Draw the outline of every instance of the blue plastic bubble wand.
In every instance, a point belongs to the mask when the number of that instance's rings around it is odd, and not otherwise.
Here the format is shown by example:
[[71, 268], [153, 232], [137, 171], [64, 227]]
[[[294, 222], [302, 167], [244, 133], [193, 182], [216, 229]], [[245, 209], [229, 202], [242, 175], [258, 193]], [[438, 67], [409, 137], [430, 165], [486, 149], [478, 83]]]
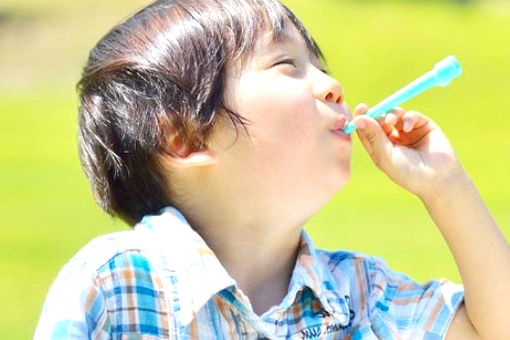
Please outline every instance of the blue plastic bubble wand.
[[[462, 69], [457, 59], [453, 56], [448, 56], [448, 57], [437, 63], [432, 70], [423, 75], [368, 110], [365, 114], [375, 119], [390, 111], [402, 103], [433, 87], [438, 86], [445, 87], [450, 84], [451, 81], [462, 73]], [[356, 125], [351, 121], [345, 126], [344, 133], [349, 134], [356, 130]]]

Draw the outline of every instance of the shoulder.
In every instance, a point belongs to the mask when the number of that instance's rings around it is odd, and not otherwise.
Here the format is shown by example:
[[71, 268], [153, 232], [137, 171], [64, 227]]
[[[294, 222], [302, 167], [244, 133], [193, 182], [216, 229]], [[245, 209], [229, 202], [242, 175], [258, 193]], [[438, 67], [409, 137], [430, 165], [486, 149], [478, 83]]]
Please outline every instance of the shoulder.
[[97, 270], [110, 260], [115, 257], [126, 252], [134, 250], [141, 251], [147, 249], [146, 245], [147, 243], [146, 236], [139, 233], [134, 230], [128, 230], [102, 235], [90, 241], [75, 254], [68, 262], [65, 267], [77, 267], [85, 271], [91, 271], [95, 272]]
[[434, 336], [440, 338], [444, 335], [449, 324], [463, 300], [463, 287], [444, 279], [436, 279], [421, 283], [417, 282], [407, 275], [390, 269], [384, 259], [357, 252], [339, 251], [318, 251], [318, 256], [334, 278], [338, 286], [349, 292], [351, 299], [350, 303], [353, 309], [359, 312], [361, 320], [365, 318], [380, 338], [386, 338], [391, 334], [398, 334], [405, 338], [421, 339]]
[[50, 296], [66, 296], [65, 292], [74, 292], [74, 294], [89, 289], [91, 285], [94, 285], [99, 271], [104, 266], [112, 259], [130, 249], [138, 249], [142, 248], [135, 244], [133, 235], [133, 231], [123, 231], [114, 233], [102, 235], [90, 241], [77, 252], [60, 270], [51, 287]]
[[358, 317], [362, 318], [366, 318], [369, 310], [370, 298], [376, 285], [375, 279], [379, 271], [378, 267], [385, 262], [380, 259], [363, 253], [340, 250], [335, 251], [317, 250], [317, 255], [318, 261], [325, 272], [325, 276], [332, 284], [331, 286], [343, 296], [348, 296], [352, 307]]
[[[170, 323], [168, 301], [173, 301], [165, 296], [162, 268], [163, 258], [150, 248], [151, 236], [134, 230], [114, 233], [97, 237], [84, 246], [61, 270], [53, 283], [47, 296], [39, 322], [35, 339], [54, 338], [59, 334], [66, 334], [74, 332], [87, 333], [95, 339], [108, 334], [128, 334], [134, 330], [142, 333], [168, 337]], [[161, 315], [168, 315], [163, 321]]]
[[341, 276], [344, 280], [346, 276], [355, 281], [366, 280], [370, 288], [379, 288], [383, 285], [406, 281], [412, 281], [410, 277], [406, 274], [392, 271], [388, 266], [386, 261], [383, 258], [366, 254], [360, 252], [352, 251], [338, 250], [334, 251], [318, 250], [317, 253], [322, 265], [327, 267], [330, 272], [335, 276]]
[[91, 291], [96, 291], [97, 295], [103, 292], [105, 282], [110, 287], [118, 285], [125, 276], [135, 275], [137, 271], [148, 271], [157, 266], [150, 263], [159, 263], [151, 258], [157, 258], [149, 249], [150, 240], [144, 235], [133, 230], [102, 235], [90, 241], [82, 248], [62, 267], [52, 285], [47, 300], [51, 301], [68, 299], [70, 295], [81, 296], [80, 301], [87, 302], [90, 298]]
[[334, 277], [345, 279], [346, 276], [352, 279], [358, 280], [362, 278], [367, 279], [374, 275], [380, 268], [385, 266], [385, 262], [382, 259], [359, 252], [340, 250], [333, 251], [321, 250], [317, 250], [317, 256], [322, 265], [328, 269]]
[[317, 253], [322, 265], [327, 267], [329, 272], [335, 277], [346, 279], [352, 282], [362, 280], [366, 281], [367, 288], [374, 294], [381, 293], [391, 293], [392, 290], [401, 291], [412, 291], [413, 289], [422, 290], [431, 290], [445, 286], [451, 288], [456, 292], [462, 291], [462, 286], [454, 284], [445, 279], [441, 279], [431, 280], [425, 283], [419, 283], [414, 280], [407, 274], [392, 270], [383, 258], [358, 252], [342, 251], [332, 251], [318, 250]]
[[143, 287], [144, 292], [152, 296], [159, 296], [164, 292], [162, 278], [164, 272], [171, 271], [168, 267], [168, 262], [163, 254], [159, 252], [157, 247], [153, 247], [155, 236], [150, 233], [145, 233], [139, 230], [132, 230], [113, 233], [97, 237], [84, 246], [62, 269], [53, 285], [60, 286], [59, 282], [65, 282], [68, 287], [74, 283], [75, 290], [88, 291], [93, 287], [111, 309], [119, 300], [119, 296], [127, 292], [132, 295], [140, 295], [141, 290], [137, 288]]

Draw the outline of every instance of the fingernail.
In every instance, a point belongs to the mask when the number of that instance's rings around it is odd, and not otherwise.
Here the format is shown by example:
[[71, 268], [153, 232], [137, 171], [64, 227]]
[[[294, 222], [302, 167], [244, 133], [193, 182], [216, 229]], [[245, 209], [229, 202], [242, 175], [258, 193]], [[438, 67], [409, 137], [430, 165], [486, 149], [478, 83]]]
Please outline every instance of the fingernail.
[[404, 120], [403, 123], [403, 130], [404, 132], [408, 132], [411, 131], [411, 122], [407, 120]]

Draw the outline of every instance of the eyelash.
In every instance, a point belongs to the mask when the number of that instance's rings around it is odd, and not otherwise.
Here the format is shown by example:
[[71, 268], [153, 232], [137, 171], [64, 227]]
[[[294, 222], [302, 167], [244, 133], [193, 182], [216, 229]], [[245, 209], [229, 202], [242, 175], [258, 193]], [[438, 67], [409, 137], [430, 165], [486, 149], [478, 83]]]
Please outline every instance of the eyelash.
[[294, 60], [290, 59], [287, 59], [280, 61], [274, 64], [273, 66], [275, 66], [283, 64], [289, 64], [295, 67], [296, 67], [296, 64]]
[[[274, 64], [273, 66], [275, 66], [285, 64], [289, 64], [295, 67], [298, 67], [293, 59], [286, 59], [281, 61], [280, 61]], [[329, 73], [326, 69], [322, 68], [320, 68], [320, 71], [327, 75], [329, 75]]]

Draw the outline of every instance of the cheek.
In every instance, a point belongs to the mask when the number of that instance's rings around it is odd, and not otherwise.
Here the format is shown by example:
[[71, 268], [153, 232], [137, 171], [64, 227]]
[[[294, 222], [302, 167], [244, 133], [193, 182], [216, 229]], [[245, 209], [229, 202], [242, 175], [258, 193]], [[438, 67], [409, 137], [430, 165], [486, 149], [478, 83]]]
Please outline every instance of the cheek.
[[306, 102], [290, 101], [273, 103], [273, 105], [269, 105], [265, 108], [263, 117], [253, 124], [253, 138], [256, 145], [266, 158], [278, 163], [295, 164], [310, 158], [310, 153], [317, 147], [314, 144], [318, 142], [318, 117], [314, 114], [312, 110], [306, 108]]
[[237, 112], [250, 121], [247, 127], [250, 135], [250, 141], [246, 155], [250, 153], [251, 163], [261, 170], [267, 167], [267, 171], [278, 172], [285, 168], [287, 172], [291, 169], [305, 168], [304, 164], [319, 161], [312, 157], [318, 157], [317, 152], [324, 137], [325, 126], [321, 128], [321, 117], [316, 106], [316, 101], [307, 83], [301, 80], [288, 80], [274, 79], [261, 81], [255, 77], [250, 79], [246, 76], [237, 88], [235, 105]]
[[283, 84], [279, 86], [266, 87], [248, 96], [243, 106], [246, 110], [248, 117], [253, 123], [252, 125], [254, 134], [260, 138], [267, 139], [268, 141], [284, 143], [286, 142], [299, 143], [308, 136], [315, 130], [319, 122], [319, 116], [315, 104], [315, 100], [306, 88], [294, 86], [286, 86]]

